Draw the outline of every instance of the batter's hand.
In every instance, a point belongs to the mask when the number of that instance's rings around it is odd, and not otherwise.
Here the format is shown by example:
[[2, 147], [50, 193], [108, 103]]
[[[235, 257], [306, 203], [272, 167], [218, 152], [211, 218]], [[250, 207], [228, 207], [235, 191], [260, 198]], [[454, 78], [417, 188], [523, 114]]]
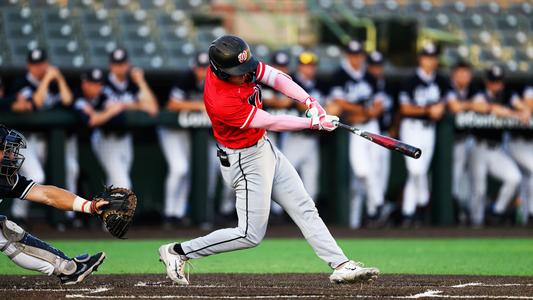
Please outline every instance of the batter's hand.
[[324, 109], [315, 98], [311, 97], [309, 97], [306, 101], [305, 103], [307, 106], [306, 116], [312, 118], [317, 117], [321, 117], [326, 115], [326, 111]]
[[324, 130], [329, 132], [334, 130], [338, 127], [339, 117], [332, 115], [324, 115], [320, 117], [313, 117], [312, 125], [314, 130], [315, 129], [320, 130]]

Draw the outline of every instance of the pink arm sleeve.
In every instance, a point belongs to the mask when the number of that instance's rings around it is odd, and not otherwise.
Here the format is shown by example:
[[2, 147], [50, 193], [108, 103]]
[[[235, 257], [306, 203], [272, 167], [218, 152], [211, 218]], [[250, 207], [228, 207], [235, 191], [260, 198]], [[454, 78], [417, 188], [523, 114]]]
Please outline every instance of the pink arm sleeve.
[[311, 129], [311, 119], [287, 115], [273, 115], [261, 109], [257, 109], [257, 111], [254, 116], [249, 126], [251, 128], [263, 128], [272, 131], [296, 131], [306, 129]]
[[296, 83], [286, 74], [270, 66], [260, 62], [257, 69], [257, 77], [258, 81], [271, 87], [281, 92], [287, 96], [296, 100], [303, 103], [306, 103], [306, 101], [310, 96], [305, 90]]

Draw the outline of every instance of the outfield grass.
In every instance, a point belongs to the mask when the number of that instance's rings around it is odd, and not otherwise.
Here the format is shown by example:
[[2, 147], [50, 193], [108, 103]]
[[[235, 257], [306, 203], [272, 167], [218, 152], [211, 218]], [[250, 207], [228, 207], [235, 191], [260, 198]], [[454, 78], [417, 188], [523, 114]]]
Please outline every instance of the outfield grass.
[[[464, 238], [460, 239], [375, 239], [353, 240], [342, 239], [338, 241], [348, 257], [380, 268], [383, 273], [418, 274], [509, 275], [518, 275], [533, 276], [533, 239], [523, 238]], [[304, 239], [271, 239], [265, 241], [257, 248], [222, 254], [192, 261], [195, 273], [229, 272], [244, 273], [329, 272], [327, 265], [317, 258]], [[164, 273], [163, 265], [158, 261], [157, 250], [160, 244], [170, 241], [156, 240], [120, 240], [88, 241], [50, 241], [53, 245], [72, 255], [88, 252], [106, 251], [108, 258], [99, 270], [98, 274], [144, 273]], [[17, 267], [3, 254], [0, 258], [0, 274], [36, 274]]]

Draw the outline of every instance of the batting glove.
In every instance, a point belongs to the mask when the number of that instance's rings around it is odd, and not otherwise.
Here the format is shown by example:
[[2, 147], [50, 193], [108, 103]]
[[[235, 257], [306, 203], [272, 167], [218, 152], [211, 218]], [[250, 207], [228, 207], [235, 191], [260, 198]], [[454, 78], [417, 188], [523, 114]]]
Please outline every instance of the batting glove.
[[312, 122], [312, 129], [331, 131], [335, 130], [338, 126], [339, 121], [339, 117], [332, 115], [326, 115], [319, 117], [320, 116], [313, 117]]
[[311, 97], [310, 97], [306, 99], [305, 103], [307, 106], [306, 116], [310, 118], [325, 116], [326, 115], [326, 111], [324, 109], [315, 98]]

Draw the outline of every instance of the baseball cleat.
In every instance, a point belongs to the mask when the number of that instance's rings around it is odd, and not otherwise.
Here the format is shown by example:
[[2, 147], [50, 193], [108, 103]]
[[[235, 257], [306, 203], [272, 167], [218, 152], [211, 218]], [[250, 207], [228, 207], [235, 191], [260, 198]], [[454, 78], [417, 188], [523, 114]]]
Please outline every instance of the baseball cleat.
[[87, 255], [89, 254], [80, 255], [72, 260], [76, 263], [76, 271], [72, 274], [69, 275], [63, 274], [58, 275], [61, 283], [67, 285], [71, 285], [76, 284], [82, 281], [93, 272], [97, 271], [98, 267], [102, 264], [106, 256], [104, 252], [100, 252], [92, 256]]
[[362, 263], [356, 262], [350, 260], [339, 267], [330, 275], [330, 282], [335, 283], [370, 283], [377, 279], [380, 272], [377, 268], [371, 267], [364, 267]]
[[188, 259], [185, 257], [178, 254], [171, 253], [170, 251], [175, 243], [173, 243], [163, 245], [159, 248], [159, 252], [160, 260], [165, 265], [168, 278], [169, 278], [174, 282], [178, 284], [184, 285], [188, 285], [189, 282], [184, 270], [186, 263]]

